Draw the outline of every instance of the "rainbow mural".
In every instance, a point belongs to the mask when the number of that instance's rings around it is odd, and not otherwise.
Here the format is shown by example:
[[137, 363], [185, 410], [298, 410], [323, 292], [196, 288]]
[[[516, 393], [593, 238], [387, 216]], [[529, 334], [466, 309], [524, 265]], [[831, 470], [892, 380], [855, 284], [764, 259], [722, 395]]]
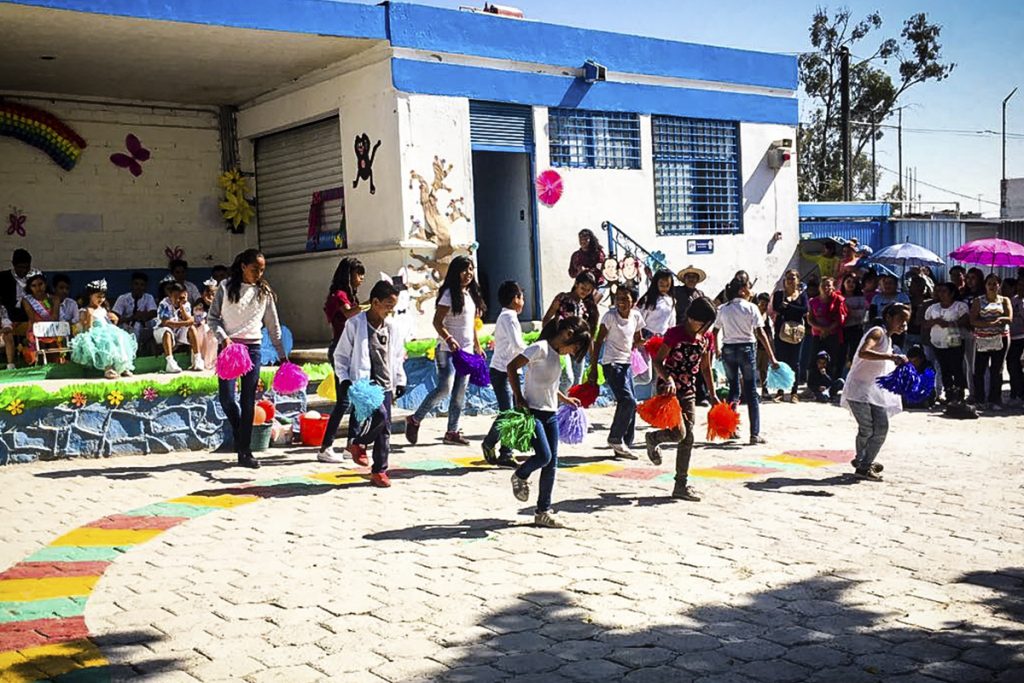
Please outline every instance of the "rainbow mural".
[[38, 148], [48, 154], [56, 164], [68, 171], [72, 170], [87, 144], [82, 137], [52, 114], [36, 108], [11, 102], [0, 102], [0, 135], [13, 137]]

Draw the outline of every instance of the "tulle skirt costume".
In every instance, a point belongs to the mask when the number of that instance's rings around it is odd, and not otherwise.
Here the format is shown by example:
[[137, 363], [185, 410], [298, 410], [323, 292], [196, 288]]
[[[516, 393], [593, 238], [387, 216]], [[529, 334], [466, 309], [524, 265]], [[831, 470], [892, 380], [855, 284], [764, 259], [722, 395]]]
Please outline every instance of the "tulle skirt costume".
[[112, 368], [119, 373], [134, 370], [134, 360], [137, 354], [138, 344], [134, 335], [111, 324], [105, 320], [101, 318], [95, 320], [89, 330], [74, 337], [71, 341], [72, 361], [78, 364], [101, 370]]

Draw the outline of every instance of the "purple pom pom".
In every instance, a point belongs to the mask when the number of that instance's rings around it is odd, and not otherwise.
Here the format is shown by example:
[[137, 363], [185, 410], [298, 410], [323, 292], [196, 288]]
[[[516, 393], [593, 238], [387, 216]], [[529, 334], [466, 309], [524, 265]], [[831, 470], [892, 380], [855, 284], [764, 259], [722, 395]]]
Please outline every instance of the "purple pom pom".
[[307, 374], [298, 366], [289, 362], [285, 362], [278, 370], [275, 374], [272, 385], [275, 393], [282, 394], [291, 394], [304, 391], [308, 385], [309, 379]]
[[485, 357], [464, 351], [460, 349], [453, 352], [452, 359], [456, 376], [469, 375], [469, 382], [475, 386], [482, 387], [490, 386], [490, 376], [488, 364]]
[[248, 349], [244, 344], [232, 343], [227, 346], [218, 356], [216, 360], [216, 371], [219, 378], [225, 380], [235, 380], [252, 370], [253, 364]]
[[566, 444], [581, 444], [589, 429], [589, 421], [584, 410], [577, 406], [566, 404], [558, 409], [556, 417], [559, 430], [559, 441]]

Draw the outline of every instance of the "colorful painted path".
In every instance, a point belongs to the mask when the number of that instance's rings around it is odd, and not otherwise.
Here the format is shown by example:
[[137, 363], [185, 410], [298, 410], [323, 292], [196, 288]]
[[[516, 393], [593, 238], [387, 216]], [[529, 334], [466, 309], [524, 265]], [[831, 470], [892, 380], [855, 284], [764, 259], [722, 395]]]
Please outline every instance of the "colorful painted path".
[[[103, 517], [62, 535], [0, 575], [0, 682], [48, 680], [75, 683], [109, 680], [108, 663], [95, 643], [90, 640], [84, 616], [87, 600], [106, 569], [124, 553], [193, 518], [271, 498], [288, 496], [301, 487], [322, 487], [326, 489], [369, 483], [367, 469], [350, 469], [274, 479], [239, 487], [200, 491], [128, 511]], [[732, 480], [746, 480], [773, 473], [846, 464], [853, 455], [848, 451], [792, 451], [715, 467], [690, 470], [691, 477]], [[568, 473], [647, 481], [672, 480], [673, 473], [664, 469], [608, 463], [572, 464], [571, 459], [561, 468]], [[419, 471], [492, 468], [483, 461], [473, 457], [415, 461], [390, 471], [394, 479], [414, 476]]]

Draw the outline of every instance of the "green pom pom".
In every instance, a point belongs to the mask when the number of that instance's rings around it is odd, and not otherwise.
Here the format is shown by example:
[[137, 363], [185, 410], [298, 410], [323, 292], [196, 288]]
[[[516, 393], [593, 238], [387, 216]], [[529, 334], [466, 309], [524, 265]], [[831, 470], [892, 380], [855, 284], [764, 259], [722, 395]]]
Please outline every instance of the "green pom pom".
[[530, 413], [520, 410], [508, 410], [500, 413], [497, 422], [499, 437], [502, 445], [519, 452], [530, 452], [532, 448], [532, 443], [535, 433], [535, 419]]

